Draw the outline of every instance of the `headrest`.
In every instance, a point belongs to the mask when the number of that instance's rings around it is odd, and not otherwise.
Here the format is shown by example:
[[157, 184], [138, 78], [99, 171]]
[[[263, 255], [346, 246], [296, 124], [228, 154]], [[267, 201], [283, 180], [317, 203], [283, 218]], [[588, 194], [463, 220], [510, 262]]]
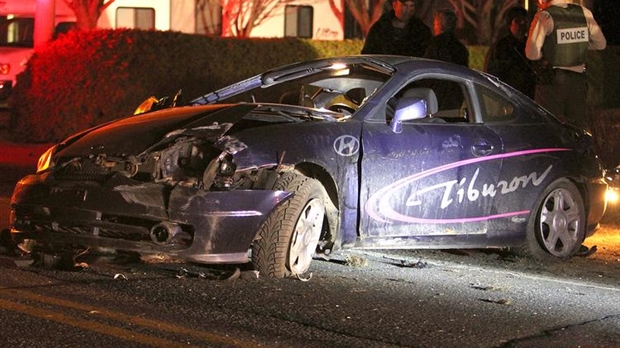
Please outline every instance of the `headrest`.
[[429, 88], [412, 88], [407, 90], [403, 93], [402, 98], [418, 98], [422, 99], [426, 101], [427, 109], [427, 113], [432, 114], [437, 113], [438, 109], [438, 104], [436, 96], [433, 90]]
[[402, 97], [398, 99], [397, 105], [395, 111], [395, 118], [401, 120], [409, 120], [420, 119], [424, 118], [429, 114], [426, 100], [422, 99], [418, 97]]

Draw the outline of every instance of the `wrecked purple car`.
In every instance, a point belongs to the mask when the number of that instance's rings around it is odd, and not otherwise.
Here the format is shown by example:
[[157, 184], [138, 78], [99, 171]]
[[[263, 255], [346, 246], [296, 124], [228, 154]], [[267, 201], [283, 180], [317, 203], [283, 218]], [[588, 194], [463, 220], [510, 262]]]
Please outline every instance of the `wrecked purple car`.
[[197, 263], [250, 263], [262, 273], [276, 278], [306, 273], [314, 256], [349, 248], [457, 248], [512, 247], [543, 259], [566, 258], [577, 252], [585, 238], [593, 233], [606, 208], [602, 165], [594, 152], [590, 134], [561, 122], [520, 93], [487, 74], [441, 62], [392, 56], [355, 56], [314, 60], [272, 70], [193, 100], [186, 106], [175, 106], [128, 117], [76, 134], [48, 150], [40, 159], [37, 174], [26, 176], [17, 184], [12, 197], [11, 233], [14, 240], [44, 252], [57, 253], [70, 250], [128, 251], [143, 254], [163, 254]]

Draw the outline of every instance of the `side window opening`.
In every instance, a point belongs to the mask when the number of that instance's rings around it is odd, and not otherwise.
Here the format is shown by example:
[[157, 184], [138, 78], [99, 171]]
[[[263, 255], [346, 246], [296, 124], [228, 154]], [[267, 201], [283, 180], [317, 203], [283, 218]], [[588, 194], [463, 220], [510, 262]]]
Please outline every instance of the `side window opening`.
[[516, 109], [513, 103], [509, 100], [486, 88], [479, 86], [477, 90], [480, 100], [482, 119], [485, 123], [506, 121], [514, 118]]
[[432, 78], [417, 80], [409, 84], [395, 95], [388, 103], [386, 119], [390, 121], [400, 98], [406, 97], [408, 95], [413, 95], [424, 100], [430, 112], [426, 117], [419, 120], [424, 122], [433, 121], [439, 123], [470, 122], [465, 91], [466, 87], [456, 81]]

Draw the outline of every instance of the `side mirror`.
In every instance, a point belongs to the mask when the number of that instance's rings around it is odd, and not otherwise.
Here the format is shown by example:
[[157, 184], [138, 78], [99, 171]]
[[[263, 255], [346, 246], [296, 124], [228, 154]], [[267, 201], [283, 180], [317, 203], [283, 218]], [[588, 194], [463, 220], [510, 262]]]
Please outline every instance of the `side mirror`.
[[394, 116], [390, 123], [390, 127], [394, 133], [402, 133], [402, 122], [410, 120], [419, 119], [426, 117], [428, 108], [426, 100], [418, 98], [412, 97], [403, 97], [399, 99], [396, 107]]

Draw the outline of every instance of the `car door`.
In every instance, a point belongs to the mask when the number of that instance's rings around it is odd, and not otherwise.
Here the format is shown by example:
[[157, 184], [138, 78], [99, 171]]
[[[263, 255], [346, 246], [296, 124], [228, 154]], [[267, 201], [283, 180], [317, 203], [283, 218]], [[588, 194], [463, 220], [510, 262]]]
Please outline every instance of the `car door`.
[[[502, 144], [495, 132], [471, 119], [474, 108], [466, 81], [446, 80], [439, 76], [427, 77], [410, 82], [391, 98], [386, 107], [386, 115], [383, 122], [370, 121], [363, 124], [360, 196], [360, 244], [370, 247], [394, 247], [430, 243], [452, 245], [466, 245], [485, 238], [492, 199], [490, 192], [500, 173]], [[436, 92], [437, 105], [429, 117], [403, 122], [398, 134], [389, 126], [392, 110], [408, 89], [420, 87], [429, 88]]]
[[572, 173], [576, 171], [565, 168], [565, 163], [573, 163], [573, 160], [560, 161], [563, 156], [568, 156], [572, 152], [561, 141], [552, 124], [545, 122], [540, 112], [534, 106], [519, 98], [480, 85], [475, 88], [480, 104], [480, 115], [483, 123], [502, 138], [504, 150], [500, 175], [495, 189], [493, 209], [500, 218], [494, 219], [490, 227], [495, 231], [498, 238], [505, 239], [498, 244], [504, 244], [507, 239], [523, 238], [523, 233], [529, 220], [529, 215], [546, 186], [564, 172]]

